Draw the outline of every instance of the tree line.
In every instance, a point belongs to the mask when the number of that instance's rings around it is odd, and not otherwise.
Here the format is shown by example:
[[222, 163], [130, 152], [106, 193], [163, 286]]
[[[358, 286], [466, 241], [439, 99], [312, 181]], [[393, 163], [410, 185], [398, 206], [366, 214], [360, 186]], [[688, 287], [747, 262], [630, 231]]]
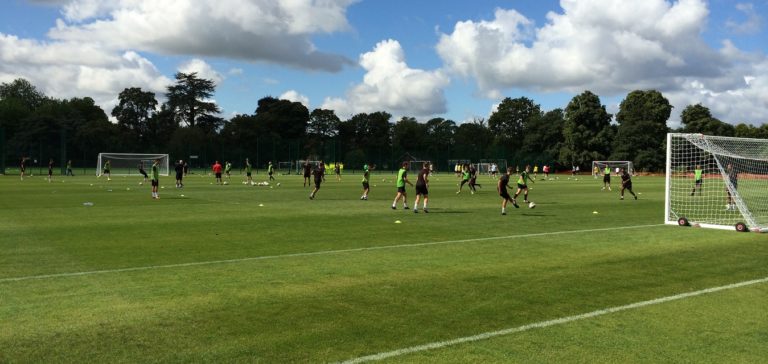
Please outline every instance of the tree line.
[[[507, 160], [510, 165], [544, 164], [570, 169], [571, 165], [587, 169], [593, 160], [632, 160], [637, 170], [660, 171], [664, 165], [667, 122], [673, 110], [669, 101], [657, 90], [638, 90], [630, 92], [622, 102], [615, 117], [607, 112], [598, 95], [587, 90], [573, 97], [565, 108], [546, 111], [528, 97], [505, 98], [490, 116], [462, 123], [442, 118], [434, 118], [424, 122], [406, 116], [396, 120], [386, 111], [357, 114], [343, 121], [332, 110], [320, 109], [309, 110], [300, 103], [267, 96], [258, 101], [253, 114], [240, 114], [227, 119], [220, 117], [220, 108], [212, 100], [216, 84], [193, 73], [176, 73], [174, 84], [167, 87], [164, 104], [159, 102], [155, 93], [134, 87], [124, 89], [118, 96], [118, 103], [110, 112], [116, 123], [89, 97], [63, 99], [49, 98], [24, 78], [0, 84], [0, 158], [1, 167], [16, 165], [21, 157], [45, 160], [52, 158], [61, 165], [70, 159], [87, 166], [94, 165], [99, 152], [168, 153], [173, 160], [183, 159], [198, 167], [208, 166], [215, 160], [228, 160], [238, 167], [247, 157], [260, 168], [270, 161], [274, 163], [303, 159], [344, 162], [350, 168], [359, 168], [363, 163], [376, 164], [382, 169], [393, 169], [400, 161], [410, 159], [430, 160], [441, 170], [450, 168], [449, 161]], [[679, 114], [683, 125], [676, 131], [740, 137], [768, 138], [768, 123], [758, 127], [742, 123], [735, 126], [714, 118], [707, 107], [697, 104], [688, 106]]]

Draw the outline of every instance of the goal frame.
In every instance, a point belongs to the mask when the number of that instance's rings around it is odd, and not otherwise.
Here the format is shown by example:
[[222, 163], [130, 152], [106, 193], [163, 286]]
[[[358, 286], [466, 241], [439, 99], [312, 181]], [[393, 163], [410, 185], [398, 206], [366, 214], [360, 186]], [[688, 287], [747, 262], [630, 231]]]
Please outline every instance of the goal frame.
[[598, 174], [595, 174], [595, 166], [599, 164], [611, 166], [611, 173], [616, 175], [615, 169], [613, 168], [617, 167], [622, 168], [620, 164], [626, 165], [626, 170], [630, 175], [634, 175], [635, 170], [632, 161], [613, 161], [601, 160], [599, 161], [597, 160], [592, 162], [591, 171], [590, 171], [592, 176], [599, 176], [603, 174], [603, 169], [601, 168], [598, 169]]
[[[672, 202], [673, 174], [678, 173], [687, 173], [673, 170], [673, 137], [684, 138], [691, 137], [700, 138], [708, 147], [712, 147], [710, 139], [715, 139], [723, 141], [734, 141], [761, 142], [768, 145], [768, 140], [764, 139], [711, 136], [694, 133], [668, 133], [666, 140], [665, 187], [664, 223], [668, 225], [678, 225], [689, 224], [699, 227], [726, 230], [734, 230], [734, 225], [729, 225], [704, 221], [689, 221], [687, 216], [683, 216], [673, 209]], [[738, 158], [749, 159], [762, 162], [768, 165], [768, 158], [760, 159], [738, 156], [734, 153], [714, 153], [708, 150], [700, 148], [705, 153], [710, 155], [716, 164], [716, 170], [713, 174], [718, 175], [731, 198], [743, 221], [736, 224], [745, 224], [748, 231], [768, 233], [768, 226], [757, 221], [742, 197], [739, 191], [733, 184], [728, 176], [728, 173], [716, 155], [726, 156], [732, 158]], [[695, 147], [699, 147], [689, 141]]]
[[[155, 153], [156, 154], [144, 153], [118, 153], [100, 152], [97, 157], [96, 176], [101, 176], [103, 169], [103, 161], [105, 158], [111, 160], [135, 160], [136, 162], [143, 161], [153, 161], [156, 159], [161, 159], [165, 161], [161, 163], [161, 168], [160, 175], [165, 176], [169, 176], [170, 172], [170, 159], [169, 154]], [[135, 174], [130, 173], [110, 172], [110, 175], [115, 176], [130, 176]], [[152, 164], [145, 165], [148, 174]], [[139, 175], [138, 170], [137, 169], [135, 175]]]

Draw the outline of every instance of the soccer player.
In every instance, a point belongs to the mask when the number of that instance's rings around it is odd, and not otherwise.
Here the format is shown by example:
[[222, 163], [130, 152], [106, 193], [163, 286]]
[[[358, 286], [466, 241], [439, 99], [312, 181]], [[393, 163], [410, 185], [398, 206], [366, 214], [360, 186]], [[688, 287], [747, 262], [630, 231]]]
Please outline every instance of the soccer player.
[[151, 168], [152, 178], [151, 182], [152, 188], [152, 198], [155, 199], [159, 199], [158, 189], [159, 185], [159, 168], [160, 160], [156, 159], [153, 164]]
[[549, 175], [550, 167], [548, 165], [544, 165], [543, 170], [545, 176], [545, 180], [547, 180], [549, 179]]
[[184, 164], [183, 160], [179, 160], [177, 164], [175, 165], [176, 179], [176, 188], [182, 188], [183, 186], [184, 165]]
[[108, 160], [104, 163], [103, 169], [103, 173], [100, 175], [98, 176], [100, 177], [103, 175], [107, 175], [108, 181], [111, 181], [111, 162], [112, 161]]
[[25, 157], [22, 157], [20, 163], [20, 177], [22, 181], [23, 181], [26, 169], [26, 161], [29, 159]]
[[629, 193], [633, 195], [635, 200], [637, 200], [637, 196], [632, 190], [632, 183], [630, 174], [624, 169], [622, 167], [620, 170], [620, 174], [622, 181], [622, 185], [620, 193], [621, 193], [620, 199], [623, 200], [624, 198], [624, 191], [628, 189]]
[[231, 174], [232, 164], [228, 161], [226, 161], [225, 164], [224, 170], [228, 180], [231, 180]]
[[362, 182], [363, 190], [363, 194], [360, 199], [363, 200], [368, 200], [368, 195], [370, 187], [369, 180], [370, 182], [370, 170], [368, 164], [364, 164], [363, 169], [364, 174], [363, 175]]
[[497, 171], [498, 167], [496, 163], [492, 163], [489, 169], [490, 169], [490, 174], [493, 179], [496, 179], [497, 177]]
[[478, 187], [482, 187], [480, 184], [476, 183], [478, 171], [476, 167], [474, 165], [470, 165], [470, 170], [469, 168], [470, 175], [469, 184], [468, 184], [472, 194], [476, 193], [476, 186]]
[[533, 171], [534, 176], [533, 179], [535, 180], [537, 179], [539, 168], [537, 164], [535, 166], [534, 164]]
[[53, 166], [54, 162], [52, 158], [50, 160], [49, 158], [48, 169], [48, 182], [50, 183], [52, 182], [53, 170]]
[[530, 177], [529, 173], [530, 169], [530, 165], [526, 165], [525, 169], [519, 175], [517, 183], [518, 188], [513, 198], [514, 201], [517, 198], [521, 192], [524, 192], [524, 202], [528, 204], [528, 194], [529, 190], [527, 184], [528, 181], [535, 183]]
[[212, 170], [215, 175], [216, 180], [216, 184], [221, 184], [222, 182], [222, 167], [219, 161], [217, 160], [216, 159], [214, 166], [213, 164]]
[[[464, 185], [469, 182], [470, 178], [470, 174], [469, 167], [466, 163], [462, 168], [462, 180], [460, 184], [459, 189], [456, 193], [456, 195], [460, 193]], [[474, 193], [473, 191], [472, 194]]]
[[593, 175], [595, 179], [597, 179], [599, 174], [599, 168], [596, 164], [593, 168]]
[[249, 158], [246, 158], [245, 163], [246, 183], [247, 185], [251, 185], [253, 184], [252, 175], [252, 165], [249, 160]]
[[407, 175], [408, 162], [403, 162], [401, 168], [398, 172], [397, 180], [396, 181], [397, 193], [395, 198], [391, 207], [393, 210], [396, 209], [396, 204], [401, 197], [403, 200], [403, 208], [407, 210], [408, 209], [407, 202], [406, 184], [413, 186], [413, 184], [408, 180]]
[[309, 199], [312, 200], [315, 198], [317, 192], [320, 188], [321, 184], [325, 180], [324, 177], [325, 167], [323, 162], [321, 161], [317, 167], [313, 170], [314, 178], [314, 182], [315, 186], [313, 190], [309, 195]]
[[695, 179], [694, 186], [690, 195], [694, 197], [697, 187], [699, 190], [699, 195], [701, 195], [703, 178], [703, 172], [700, 165], [696, 165], [696, 167], [694, 170], [694, 177]]
[[340, 182], [341, 180], [341, 171], [339, 163], [335, 163], [334, 168], [334, 172], [337, 178], [337, 182]]
[[67, 170], [66, 175], [74, 177], [74, 174], [72, 168], [73, 165], [72, 160], [68, 160], [66, 168], [67, 168]]
[[506, 173], [502, 174], [502, 175], [497, 184], [497, 191], [502, 199], [502, 215], [506, 215], [506, 207], [508, 202], [512, 202], [512, 203], [515, 208], [519, 208], [519, 206], [516, 202], [509, 194], [507, 190], [507, 186], [510, 180], [510, 176], [512, 172], [512, 167], [507, 167]]
[[143, 175], [144, 179], [144, 181], [142, 182], [147, 182], [148, 178], [149, 178], [145, 170], [144, 169], [144, 163], [145, 162], [141, 161], [140, 162], [138, 165], [138, 169], [139, 173]]
[[273, 176], [274, 170], [273, 165], [271, 161], [270, 162], [269, 160], [267, 169], [270, 182], [271, 181], [276, 179]]
[[184, 162], [183, 165], [183, 175], [186, 177], [189, 173], [189, 166], [187, 162]]
[[[731, 163], [728, 162], [726, 172], [731, 185], [734, 191], [736, 191], [738, 184], [738, 172]], [[732, 196], [730, 189], [726, 186], [727, 198], [727, 205], [726, 210], [735, 210], [737, 209]]]
[[611, 190], [611, 175], [610, 177], [611, 170], [609, 166], [604, 167], [604, 174], [603, 179], [604, 185], [601, 189], [601, 190], [605, 190], [606, 186], [610, 192]]
[[304, 185], [304, 187], [311, 183], [310, 180], [311, 173], [312, 171], [312, 167], [308, 160], [305, 160], [303, 167]]
[[428, 206], [427, 208], [428, 200], [428, 189], [429, 179], [428, 179], [430, 172], [429, 168], [430, 164], [426, 161], [423, 165], [423, 167], [418, 174], [417, 181], [415, 186], [416, 194], [413, 211], [414, 213], [418, 213], [418, 206], [420, 197], [423, 197], [423, 211], [428, 214]]

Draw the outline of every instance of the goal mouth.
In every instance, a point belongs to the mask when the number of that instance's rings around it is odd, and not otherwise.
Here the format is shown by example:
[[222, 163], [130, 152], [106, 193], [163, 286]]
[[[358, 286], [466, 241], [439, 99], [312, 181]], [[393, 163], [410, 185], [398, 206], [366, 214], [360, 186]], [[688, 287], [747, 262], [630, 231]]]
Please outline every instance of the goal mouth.
[[669, 133], [667, 139], [665, 205], [665, 222], [677, 224], [683, 215], [690, 225], [696, 224], [702, 227], [719, 229], [736, 230], [741, 232], [752, 231], [768, 232], [768, 140], [762, 139], [724, 137], [695, 134]]
[[141, 170], [150, 175], [153, 164], [156, 160], [160, 160], [158, 174], [167, 177], [170, 173], [170, 159], [168, 154], [132, 153], [108, 153], [104, 152], [99, 154], [97, 159], [96, 174], [98, 176], [108, 172], [110, 176], [143, 176]]

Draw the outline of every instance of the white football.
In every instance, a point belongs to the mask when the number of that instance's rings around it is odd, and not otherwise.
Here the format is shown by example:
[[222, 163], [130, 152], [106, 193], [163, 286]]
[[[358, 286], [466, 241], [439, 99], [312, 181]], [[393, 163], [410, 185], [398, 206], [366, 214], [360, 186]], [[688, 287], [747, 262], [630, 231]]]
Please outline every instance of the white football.
[[278, 182], [277, 185], [278, 187], [282, 184]]
[[228, 181], [224, 181], [223, 183], [224, 185], [228, 185]]
[[532, 209], [535, 208], [536, 204], [534, 202], [530, 202], [528, 206], [528, 207]]

